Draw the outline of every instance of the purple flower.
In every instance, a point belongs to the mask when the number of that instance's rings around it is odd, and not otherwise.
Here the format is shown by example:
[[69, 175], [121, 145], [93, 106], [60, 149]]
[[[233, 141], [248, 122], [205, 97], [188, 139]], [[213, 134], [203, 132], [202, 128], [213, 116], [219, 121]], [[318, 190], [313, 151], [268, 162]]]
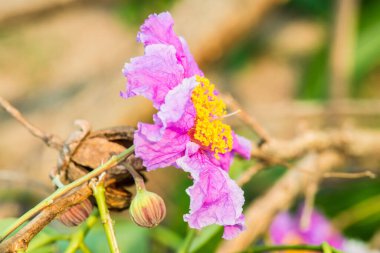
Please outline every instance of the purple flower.
[[176, 166], [191, 174], [194, 184], [186, 190], [190, 197], [190, 212], [184, 216], [184, 220], [188, 222], [190, 227], [200, 229], [211, 224], [217, 224], [225, 226], [224, 238], [229, 239], [234, 237], [244, 229], [244, 218], [242, 214], [242, 208], [244, 201], [243, 192], [234, 181], [229, 178], [228, 171], [235, 152], [248, 159], [250, 155], [251, 145], [249, 141], [235, 134], [228, 125], [224, 124], [222, 120], [226, 113], [225, 105], [219, 97], [214, 85], [203, 75], [190, 53], [184, 40], [176, 35], [173, 30], [173, 20], [169, 13], [151, 14], [141, 27], [137, 39], [145, 45], [145, 55], [135, 58], [125, 65], [123, 71], [127, 79], [127, 89], [120, 94], [126, 98], [137, 95], [141, 95], [153, 101], [154, 106], [158, 109], [158, 113], [154, 116], [154, 124], [139, 123], [134, 138], [136, 156], [141, 158], [148, 171], [167, 166]]
[[333, 227], [325, 217], [320, 213], [315, 210], [313, 210], [311, 217], [310, 223], [308, 228], [304, 230], [300, 227], [301, 212], [294, 216], [286, 212], [278, 214], [278, 215], [273, 221], [270, 228], [270, 236], [273, 244], [304, 244], [319, 245], [324, 242], [328, 243], [332, 246], [338, 249], [342, 249], [344, 241], [343, 236], [337, 231]]

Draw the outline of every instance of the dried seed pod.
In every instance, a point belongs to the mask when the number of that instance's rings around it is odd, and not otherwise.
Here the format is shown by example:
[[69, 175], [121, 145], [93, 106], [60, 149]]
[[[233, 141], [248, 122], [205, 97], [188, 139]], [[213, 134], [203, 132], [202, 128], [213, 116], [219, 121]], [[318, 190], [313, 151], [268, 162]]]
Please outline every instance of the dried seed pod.
[[59, 221], [68, 227], [77, 226], [87, 219], [91, 213], [93, 209], [93, 205], [89, 199], [87, 199], [82, 202], [69, 208], [68, 210], [61, 214], [58, 218]]
[[[80, 143], [74, 150], [70, 157], [68, 164], [60, 171], [61, 179], [64, 184], [67, 184], [78, 179], [108, 160], [112, 155], [120, 153], [133, 144], [133, 137], [135, 128], [127, 126], [122, 127], [116, 127], [103, 130], [98, 130], [90, 132]], [[132, 194], [125, 188], [134, 185], [134, 181], [131, 175], [124, 169], [115, 167], [107, 171], [107, 176], [105, 179], [107, 204], [110, 209], [116, 211], [121, 211], [129, 207]], [[140, 172], [145, 170], [142, 164], [142, 159], [136, 158], [133, 153], [124, 161], [128, 164]]]
[[118, 211], [123, 210], [129, 207], [131, 202], [132, 197], [132, 193], [131, 193], [127, 190], [120, 187], [114, 186], [116, 185], [111, 185], [106, 188], [106, 193], [105, 191], [106, 199], [106, 203], [110, 210]]
[[135, 223], [140, 226], [143, 227], [151, 228], [156, 226], [165, 218], [166, 214], [166, 209], [165, 204], [162, 198], [158, 195], [156, 193], [150, 192], [144, 189], [141, 189], [137, 191], [136, 195], [132, 201], [131, 205], [129, 209], [130, 215]]

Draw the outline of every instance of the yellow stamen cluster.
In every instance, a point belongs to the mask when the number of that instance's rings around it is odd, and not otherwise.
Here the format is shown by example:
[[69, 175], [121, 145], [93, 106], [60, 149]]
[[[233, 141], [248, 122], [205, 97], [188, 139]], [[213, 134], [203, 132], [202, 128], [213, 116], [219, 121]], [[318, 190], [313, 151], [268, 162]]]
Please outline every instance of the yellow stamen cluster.
[[231, 151], [233, 142], [232, 137], [231, 127], [221, 122], [221, 120], [226, 113], [226, 107], [223, 101], [214, 94], [215, 89], [215, 85], [210, 83], [210, 82], [207, 78], [196, 76], [196, 79], [199, 84], [193, 90], [191, 98], [196, 111], [196, 115], [193, 138], [203, 146], [208, 148], [215, 153], [215, 157], [219, 160], [219, 155]]

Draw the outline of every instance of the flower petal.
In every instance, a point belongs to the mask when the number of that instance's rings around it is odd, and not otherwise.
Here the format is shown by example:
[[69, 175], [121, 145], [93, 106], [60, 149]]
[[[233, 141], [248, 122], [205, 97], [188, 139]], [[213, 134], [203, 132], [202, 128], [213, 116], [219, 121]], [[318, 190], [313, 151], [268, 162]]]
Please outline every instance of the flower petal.
[[251, 155], [252, 145], [251, 141], [250, 141], [247, 139], [234, 133], [233, 134], [233, 147], [232, 151], [237, 153], [243, 157], [247, 159], [250, 159]]
[[238, 235], [244, 230], [245, 230], [244, 221], [244, 215], [241, 215], [237, 221], [238, 222], [234, 225], [230, 225], [224, 226], [224, 230], [223, 237], [225, 239], [230, 240], [234, 238]]
[[233, 136], [233, 147], [231, 152], [228, 152], [224, 154], [219, 154], [220, 159], [216, 159], [214, 156], [210, 157], [210, 158], [215, 165], [222, 168], [223, 170], [228, 171], [233, 161], [234, 152], [239, 154], [243, 157], [247, 159], [249, 159], [251, 155], [251, 151], [252, 145], [250, 141], [245, 138], [238, 135], [233, 132], [232, 134]]
[[194, 77], [190, 78], [184, 79], [182, 83], [171, 90], [170, 90], [165, 98], [165, 103], [160, 107], [160, 111], [157, 113], [158, 117], [162, 123], [164, 128], [170, 127], [171, 128], [176, 129], [181, 132], [187, 132], [193, 127], [195, 119], [195, 110], [193, 104], [191, 100], [191, 95], [194, 88], [198, 84]]
[[135, 155], [143, 160], [143, 164], [147, 169], [148, 171], [159, 168], [170, 166], [175, 164], [176, 159], [184, 155], [185, 151], [186, 144], [189, 140], [189, 137], [186, 135], [180, 134], [167, 128], [162, 134], [161, 127], [157, 125], [153, 125], [149, 124], [139, 123], [138, 128], [134, 135]]
[[141, 95], [153, 101], [154, 106], [157, 108], [162, 104], [168, 91], [182, 82], [184, 70], [182, 66], [177, 61], [175, 54], [175, 48], [172, 46], [156, 44], [158, 45], [153, 45], [145, 47], [145, 55], [131, 59], [131, 63], [125, 64], [123, 71], [124, 74], [127, 78], [127, 84], [126, 91], [121, 93], [121, 97], [128, 98], [137, 95]]
[[149, 16], [141, 27], [137, 37], [138, 41], [143, 43], [145, 46], [155, 44], [162, 44], [171, 45], [175, 47], [176, 51], [176, 56], [178, 61], [184, 68], [184, 77], [190, 77], [196, 74], [204, 76], [202, 72], [198, 67], [193, 57], [190, 52], [186, 43], [184, 39], [177, 36], [173, 29], [174, 21], [169, 12], [164, 12], [159, 14], [153, 14]]
[[[187, 146], [187, 154], [183, 157], [177, 160], [177, 164], [186, 171], [189, 171], [194, 179], [194, 185], [186, 189], [190, 197], [190, 212], [184, 216], [184, 220], [188, 222], [190, 227], [199, 229], [212, 224], [217, 224], [225, 226], [241, 224], [242, 207], [244, 203], [243, 191], [240, 188], [228, 175], [224, 170], [214, 165], [207, 156], [204, 155], [202, 150], [196, 151], [196, 144], [192, 144]], [[237, 227], [227, 229], [227, 237], [229, 234], [229, 230], [239, 228]], [[189, 150], [196, 153], [191, 154]]]

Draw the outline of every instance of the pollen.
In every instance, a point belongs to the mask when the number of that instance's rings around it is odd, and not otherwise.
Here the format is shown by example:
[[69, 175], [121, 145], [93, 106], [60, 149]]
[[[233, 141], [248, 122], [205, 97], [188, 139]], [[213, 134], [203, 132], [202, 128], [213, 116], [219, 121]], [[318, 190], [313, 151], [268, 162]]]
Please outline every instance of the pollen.
[[212, 151], [217, 159], [220, 159], [219, 155], [231, 151], [233, 142], [231, 127], [220, 120], [226, 115], [226, 107], [222, 99], [218, 97], [215, 91], [215, 85], [211, 83], [207, 78], [196, 76], [196, 79], [199, 84], [193, 90], [191, 98], [195, 108], [196, 116], [194, 127], [192, 130], [193, 137], [198, 143]]

